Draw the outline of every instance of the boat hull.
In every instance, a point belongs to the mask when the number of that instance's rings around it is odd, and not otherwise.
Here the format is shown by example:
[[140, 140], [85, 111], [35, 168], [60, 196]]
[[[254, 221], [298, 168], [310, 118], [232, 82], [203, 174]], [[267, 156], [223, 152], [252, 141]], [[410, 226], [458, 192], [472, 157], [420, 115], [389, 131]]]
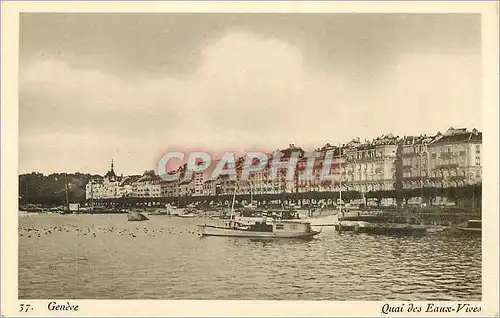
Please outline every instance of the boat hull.
[[461, 227], [457, 227], [457, 230], [462, 233], [472, 234], [477, 235], [481, 235], [482, 233], [482, 229], [480, 228], [471, 228]]
[[177, 217], [186, 218], [193, 218], [197, 216], [194, 214], [180, 214], [176, 216], [179, 216]]
[[129, 221], [144, 221], [149, 220], [144, 214], [137, 212], [130, 212], [127, 214], [128, 220]]
[[336, 230], [340, 232], [345, 231], [352, 231], [358, 233], [376, 234], [385, 235], [423, 235], [427, 233], [427, 227], [423, 226], [416, 225], [400, 224], [382, 224], [370, 223], [361, 221], [359, 222], [343, 222], [335, 226]]
[[235, 229], [231, 229], [227, 228], [214, 226], [200, 225], [198, 228], [198, 233], [202, 236], [215, 236], [238, 237], [265, 238], [310, 238], [320, 233], [321, 232], [316, 231], [304, 232], [264, 232], [244, 230]]
[[482, 234], [482, 227], [481, 223], [483, 223], [479, 220], [469, 220], [469, 221], [459, 224], [456, 228], [459, 232], [478, 235]]

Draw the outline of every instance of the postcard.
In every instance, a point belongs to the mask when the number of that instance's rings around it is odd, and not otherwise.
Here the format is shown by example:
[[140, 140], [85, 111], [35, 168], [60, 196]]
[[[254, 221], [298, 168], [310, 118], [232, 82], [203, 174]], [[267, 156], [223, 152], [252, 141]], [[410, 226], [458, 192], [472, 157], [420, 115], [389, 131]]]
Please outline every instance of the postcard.
[[499, 273], [498, 2], [286, 2], [118, 2], [2, 2], [2, 6], [1, 183], [2, 316], [9, 317], [267, 317], [498, 317]]

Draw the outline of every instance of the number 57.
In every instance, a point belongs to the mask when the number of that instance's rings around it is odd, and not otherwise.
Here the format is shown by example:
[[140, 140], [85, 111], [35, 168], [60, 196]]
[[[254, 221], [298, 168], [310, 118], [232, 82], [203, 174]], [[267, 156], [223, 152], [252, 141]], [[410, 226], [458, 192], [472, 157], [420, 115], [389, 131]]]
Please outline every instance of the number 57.
[[20, 308], [19, 312], [28, 312], [29, 308], [30, 310], [31, 305], [29, 304], [20, 304]]

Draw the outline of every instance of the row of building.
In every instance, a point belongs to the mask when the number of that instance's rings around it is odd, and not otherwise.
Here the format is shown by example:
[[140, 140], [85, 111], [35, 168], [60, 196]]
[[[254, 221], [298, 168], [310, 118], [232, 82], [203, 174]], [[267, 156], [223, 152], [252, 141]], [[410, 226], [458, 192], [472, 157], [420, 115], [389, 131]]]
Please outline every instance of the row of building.
[[[316, 150], [322, 155], [315, 160], [312, 180], [286, 180], [284, 168], [280, 170], [276, 179], [272, 180], [269, 176], [270, 165], [263, 170], [250, 174], [247, 181], [231, 181], [228, 176], [222, 176], [215, 180], [209, 179], [202, 172], [194, 173], [190, 180], [164, 181], [152, 171], [147, 171], [143, 175], [119, 176], [114, 172], [113, 161], [109, 171], [101, 178], [94, 178], [86, 186], [86, 199], [108, 199], [126, 197], [164, 197], [207, 196], [232, 194], [237, 186], [237, 194], [272, 194], [320, 191], [357, 191], [362, 192], [394, 190], [398, 181], [402, 188], [411, 189], [430, 187], [457, 187], [476, 184], [481, 182], [482, 133], [475, 130], [449, 128], [446, 132], [430, 136], [425, 135], [400, 137], [391, 135], [384, 135], [373, 140], [361, 142], [358, 138], [336, 147], [329, 144]], [[291, 144], [287, 149], [281, 150], [281, 161], [289, 160], [293, 152], [300, 152], [296, 172], [299, 175], [306, 165], [305, 151]], [[320, 174], [322, 173], [324, 157], [328, 150], [334, 152], [333, 162], [329, 174], [334, 176], [332, 181], [321, 181]], [[236, 169], [240, 174], [244, 158], [239, 158], [236, 163]], [[186, 166], [179, 168], [182, 174]]]

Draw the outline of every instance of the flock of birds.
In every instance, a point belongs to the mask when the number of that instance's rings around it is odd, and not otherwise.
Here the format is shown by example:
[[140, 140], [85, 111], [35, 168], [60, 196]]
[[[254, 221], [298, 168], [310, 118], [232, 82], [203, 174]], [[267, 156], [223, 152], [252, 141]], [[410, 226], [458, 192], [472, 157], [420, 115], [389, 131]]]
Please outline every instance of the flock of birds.
[[105, 227], [97, 227], [93, 225], [86, 227], [80, 227], [75, 225], [53, 226], [37, 228], [35, 225], [33, 227], [21, 226], [18, 232], [20, 237], [37, 238], [54, 234], [59, 232], [66, 233], [76, 232], [77, 236], [87, 236], [96, 238], [96, 237], [107, 234], [117, 234], [121, 236], [128, 236], [134, 238], [140, 235], [145, 235], [154, 237], [157, 235], [161, 235], [196, 234], [196, 232], [189, 229], [182, 229], [174, 227], [159, 228], [153, 229], [145, 227], [126, 228], [120, 229], [113, 227], [115, 226]]

